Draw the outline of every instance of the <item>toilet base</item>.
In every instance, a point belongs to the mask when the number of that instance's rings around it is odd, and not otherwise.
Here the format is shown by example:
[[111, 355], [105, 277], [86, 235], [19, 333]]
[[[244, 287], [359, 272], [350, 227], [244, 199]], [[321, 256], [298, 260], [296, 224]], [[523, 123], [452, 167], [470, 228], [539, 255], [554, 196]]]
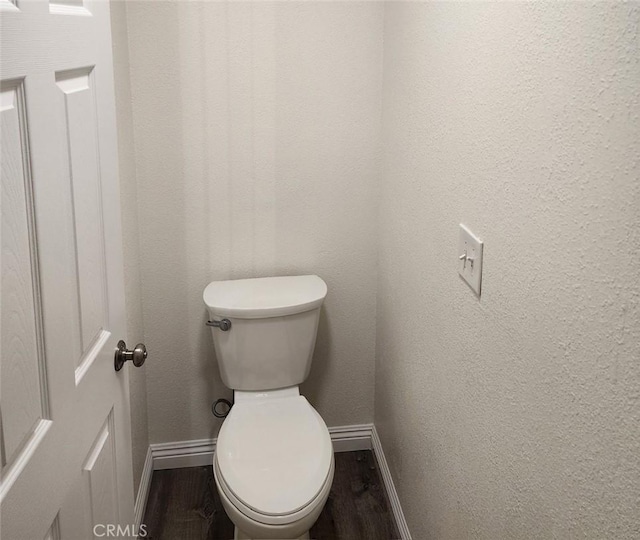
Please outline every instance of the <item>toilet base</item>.
[[[259, 540], [250, 536], [242, 531], [236, 526], [234, 529], [234, 540]], [[310, 540], [309, 530], [301, 536], [296, 540]]]

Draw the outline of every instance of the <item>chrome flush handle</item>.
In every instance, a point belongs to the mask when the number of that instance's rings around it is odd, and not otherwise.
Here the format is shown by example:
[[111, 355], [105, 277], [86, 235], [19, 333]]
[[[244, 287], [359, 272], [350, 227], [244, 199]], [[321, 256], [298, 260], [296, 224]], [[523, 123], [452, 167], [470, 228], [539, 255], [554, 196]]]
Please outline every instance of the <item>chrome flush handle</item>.
[[206, 325], [209, 326], [218, 328], [223, 331], [229, 331], [231, 327], [231, 322], [229, 319], [225, 318], [223, 320], [217, 321], [211, 320], [206, 322]]

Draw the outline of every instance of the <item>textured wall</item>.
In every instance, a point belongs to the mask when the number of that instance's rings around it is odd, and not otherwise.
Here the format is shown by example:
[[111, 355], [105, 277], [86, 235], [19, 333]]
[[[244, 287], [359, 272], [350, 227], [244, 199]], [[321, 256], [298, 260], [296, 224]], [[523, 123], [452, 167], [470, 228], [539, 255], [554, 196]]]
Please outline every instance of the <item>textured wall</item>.
[[[138, 204], [130, 88], [129, 69], [128, 42], [126, 19], [126, 3], [121, 1], [112, 1], [110, 5], [114, 66], [114, 76], [117, 114], [119, 168], [122, 218], [125, 289], [127, 316], [127, 344], [130, 348], [144, 339], [143, 327], [138, 234]], [[146, 366], [137, 370], [128, 365], [131, 413], [134, 486], [134, 494], [137, 492], [149, 444], [146, 387]]]
[[304, 3], [128, 2], [127, 16], [137, 175], [141, 290], [145, 340], [151, 356], [146, 364], [150, 443], [215, 436], [220, 423], [209, 412], [213, 399], [231, 395], [220, 380], [201, 291], [210, 280], [267, 275], [317, 273], [325, 279], [330, 289], [321, 321], [312, 373], [303, 390], [330, 426], [373, 421], [376, 238], [375, 221], [380, 129], [383, 5], [372, 3]]
[[[392, 3], [385, 10], [383, 118], [385, 172], [381, 190], [375, 419], [414, 538], [640, 538], [640, 117], [639, 4]], [[478, 300], [456, 274], [458, 223], [463, 221], [486, 242], [482, 299]]]

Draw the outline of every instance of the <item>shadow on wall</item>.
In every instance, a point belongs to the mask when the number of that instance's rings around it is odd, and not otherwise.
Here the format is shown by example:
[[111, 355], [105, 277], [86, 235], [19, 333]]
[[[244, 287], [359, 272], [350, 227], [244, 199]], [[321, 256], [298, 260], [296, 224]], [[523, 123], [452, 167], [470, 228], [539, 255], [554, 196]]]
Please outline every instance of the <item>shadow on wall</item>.
[[301, 385], [301, 392], [313, 406], [320, 400], [320, 392], [325, 389], [327, 374], [331, 369], [331, 365], [332, 359], [329, 353], [331, 349], [331, 329], [326, 306], [323, 306], [321, 311], [313, 359], [309, 375], [306, 382]]
[[221, 382], [201, 293], [211, 280], [317, 273], [327, 282], [330, 292], [321, 320], [311, 373], [302, 390], [330, 425], [344, 425], [372, 420], [376, 248], [374, 237], [380, 102], [382, 7], [373, 3], [155, 2], [128, 2], [127, 14], [138, 189], [141, 202], [139, 235], [145, 339], [154, 356], [147, 369], [150, 443], [199, 439], [216, 434], [221, 422], [209, 412], [212, 401], [232, 394]]
[[[206, 362], [200, 362], [198, 368], [199, 375], [205, 380], [212, 381], [220, 381], [215, 385], [211, 384], [208, 399], [202, 406], [211, 405], [218, 399], [224, 398], [232, 401], [232, 390], [225, 387], [221, 380], [217, 357], [215, 351], [211, 328], [205, 324], [210, 318], [205, 307], [202, 319], [202, 327], [198, 339], [198, 357], [206, 359]], [[217, 418], [211, 413], [211, 422], [210, 438], [215, 438], [223, 420]]]

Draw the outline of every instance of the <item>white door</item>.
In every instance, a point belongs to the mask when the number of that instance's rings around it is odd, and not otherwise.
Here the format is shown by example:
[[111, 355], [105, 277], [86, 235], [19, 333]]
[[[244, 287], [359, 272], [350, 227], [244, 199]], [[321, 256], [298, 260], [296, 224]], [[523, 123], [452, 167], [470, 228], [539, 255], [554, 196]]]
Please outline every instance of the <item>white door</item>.
[[130, 525], [133, 519], [133, 498], [127, 370], [114, 371], [114, 351], [118, 340], [124, 336], [124, 297], [109, 8], [107, 1], [67, 0], [0, 0], [1, 237], [1, 285], [0, 442], [2, 463], [0, 533], [3, 540], [82, 539], [107, 536], [107, 526]]

